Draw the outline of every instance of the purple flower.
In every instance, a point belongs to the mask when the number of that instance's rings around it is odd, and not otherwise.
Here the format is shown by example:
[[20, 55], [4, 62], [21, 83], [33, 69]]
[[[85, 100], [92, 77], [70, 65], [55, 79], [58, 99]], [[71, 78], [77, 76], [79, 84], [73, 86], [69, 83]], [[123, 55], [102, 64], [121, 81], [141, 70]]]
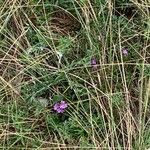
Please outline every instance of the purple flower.
[[92, 59], [91, 60], [91, 65], [96, 65], [97, 63], [96, 59], [94, 58]]
[[68, 103], [64, 101], [60, 101], [62, 102], [59, 102], [55, 104], [54, 103], [53, 109], [58, 113], [63, 113], [68, 106]]
[[123, 49], [122, 50], [122, 54], [126, 56], [128, 55], [128, 50], [129, 49], [125, 48]]
[[92, 58], [91, 61], [91, 66], [94, 68], [92, 69], [97, 69], [97, 62], [95, 58]]
[[69, 106], [68, 105], [65, 101], [61, 101], [60, 106], [61, 109], [65, 109]]

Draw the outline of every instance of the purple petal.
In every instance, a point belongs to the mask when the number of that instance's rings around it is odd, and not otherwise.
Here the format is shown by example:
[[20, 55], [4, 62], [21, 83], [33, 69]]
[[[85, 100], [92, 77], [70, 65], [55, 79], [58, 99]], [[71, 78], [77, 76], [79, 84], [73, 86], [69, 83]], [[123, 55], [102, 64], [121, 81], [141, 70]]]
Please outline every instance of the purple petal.
[[66, 110], [60, 108], [58, 110], [57, 108], [57, 113], [62, 113]]
[[60, 108], [63, 109], [67, 108], [68, 106], [67, 102], [63, 101], [61, 101], [60, 104]]
[[127, 56], [128, 54], [128, 49], [127, 48], [122, 50], [123, 55]]
[[59, 103], [56, 103], [53, 108], [55, 108], [53, 109], [57, 111], [59, 109], [60, 105]]
[[94, 58], [92, 59], [91, 60], [91, 65], [96, 65], [97, 63], [96, 59]]
[[94, 70], [98, 69], [97, 68], [97, 62], [95, 58], [91, 59], [91, 65]]

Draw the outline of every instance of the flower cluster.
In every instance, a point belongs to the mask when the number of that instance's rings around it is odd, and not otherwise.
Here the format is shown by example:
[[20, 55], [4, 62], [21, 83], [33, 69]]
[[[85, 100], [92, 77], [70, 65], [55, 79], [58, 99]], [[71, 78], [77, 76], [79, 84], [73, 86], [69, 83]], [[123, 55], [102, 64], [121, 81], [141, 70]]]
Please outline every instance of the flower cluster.
[[55, 104], [54, 103], [53, 109], [58, 113], [63, 113], [66, 109], [68, 107], [68, 103], [66, 101], [62, 101], [60, 102], [59, 102]]

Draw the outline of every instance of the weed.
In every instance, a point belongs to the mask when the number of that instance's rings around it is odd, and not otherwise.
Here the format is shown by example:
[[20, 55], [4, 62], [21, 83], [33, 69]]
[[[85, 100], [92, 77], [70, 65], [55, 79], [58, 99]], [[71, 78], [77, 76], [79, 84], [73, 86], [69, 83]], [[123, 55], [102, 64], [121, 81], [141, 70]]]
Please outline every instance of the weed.
[[149, 20], [149, 2], [145, 0], [140, 1], [136, 0], [118, 0], [114, 1], [96, 0], [92, 1], [88, 0], [53, 1], [43, 0], [38, 1], [34, 0], [20, 1], [22, 0], [8, 1], [0, 1], [0, 23], [1, 27], [0, 32], [0, 123], [1, 138], [0, 147], [2, 149], [121, 149], [145, 149], [150, 147], [150, 134], [149, 130], [150, 102], [150, 72], [149, 29], [150, 25]]

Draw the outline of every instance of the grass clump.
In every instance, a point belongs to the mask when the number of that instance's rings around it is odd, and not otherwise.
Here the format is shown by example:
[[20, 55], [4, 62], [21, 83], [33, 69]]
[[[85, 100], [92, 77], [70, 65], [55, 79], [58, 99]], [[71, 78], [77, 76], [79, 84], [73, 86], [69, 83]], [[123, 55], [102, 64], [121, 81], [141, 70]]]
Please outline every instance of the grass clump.
[[[0, 1], [0, 23], [1, 27], [0, 34], [0, 125], [1, 136], [0, 147], [2, 149], [120, 149], [148, 149], [150, 146], [150, 130], [149, 126], [150, 122], [150, 102], [150, 72], [149, 27], [150, 21], [149, 2], [145, 0], [140, 1], [134, 0], [118, 0], [114, 1], [96, 0], [92, 1], [88, 0], [53, 1], [43, 0], [8, 1]], [[67, 106], [61, 105], [59, 104], [64, 102]], [[55, 109], [56, 103], [60, 107]], [[57, 110], [61, 108], [61, 113]]]

